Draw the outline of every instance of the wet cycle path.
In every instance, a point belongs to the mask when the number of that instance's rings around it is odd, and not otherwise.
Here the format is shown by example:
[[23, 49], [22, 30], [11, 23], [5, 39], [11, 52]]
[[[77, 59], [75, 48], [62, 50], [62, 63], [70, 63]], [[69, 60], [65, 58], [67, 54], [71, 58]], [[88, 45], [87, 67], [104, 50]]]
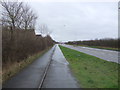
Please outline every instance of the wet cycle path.
[[44, 81], [42, 89], [43, 88], [79, 88], [79, 86], [76, 80], [73, 76], [68, 66], [69, 64], [66, 60], [64, 56], [63, 55], [63, 54], [58, 45], [56, 45], [55, 51], [52, 58], [51, 64], [48, 70], [48, 72]]

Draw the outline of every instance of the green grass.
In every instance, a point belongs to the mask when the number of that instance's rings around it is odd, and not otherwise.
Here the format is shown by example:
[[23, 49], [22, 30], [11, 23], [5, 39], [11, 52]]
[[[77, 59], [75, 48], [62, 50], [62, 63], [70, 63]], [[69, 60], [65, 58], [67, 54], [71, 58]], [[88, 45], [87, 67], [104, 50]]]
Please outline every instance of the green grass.
[[62, 46], [60, 46], [61, 49], [65, 57], [68, 61], [70, 63], [70, 67], [73, 73], [77, 79], [80, 85], [80, 87], [85, 88], [118, 88], [118, 64], [113, 62], [109, 62], [98, 58], [90, 55], [88, 55], [84, 53], [73, 50]]
[[15, 75], [20, 71], [29, 65], [34, 61], [37, 59], [50, 49], [50, 48], [47, 49], [42, 51], [36, 54], [31, 56], [26, 59], [21, 61], [22, 62], [10, 62], [5, 66], [7, 67], [3, 68], [2, 75], [2, 83], [4, 83], [9, 79]]

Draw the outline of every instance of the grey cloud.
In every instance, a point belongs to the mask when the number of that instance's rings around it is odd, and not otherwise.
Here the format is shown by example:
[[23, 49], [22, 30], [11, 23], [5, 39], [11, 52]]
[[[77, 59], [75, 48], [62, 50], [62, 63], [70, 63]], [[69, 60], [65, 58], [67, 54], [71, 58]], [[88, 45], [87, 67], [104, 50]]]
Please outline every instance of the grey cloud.
[[48, 26], [51, 31], [52, 29], [52, 33], [51, 35], [54, 40], [59, 41], [79, 40], [84, 40], [100, 38], [105, 38], [107, 37], [114, 38], [118, 37], [118, 16], [117, 3], [113, 2], [105, 2], [101, 3], [99, 2], [75, 3], [70, 3], [66, 2], [58, 3], [52, 2], [54, 3], [39, 3], [33, 2], [35, 3], [30, 3], [32, 7], [36, 10], [38, 14], [40, 19], [39, 19], [38, 23], [46, 23]]

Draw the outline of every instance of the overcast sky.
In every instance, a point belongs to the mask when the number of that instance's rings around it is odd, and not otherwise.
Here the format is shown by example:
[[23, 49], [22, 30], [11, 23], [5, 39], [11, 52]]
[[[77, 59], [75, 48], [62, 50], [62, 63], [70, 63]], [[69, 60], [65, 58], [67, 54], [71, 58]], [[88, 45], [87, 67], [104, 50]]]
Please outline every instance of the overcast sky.
[[59, 41], [70, 41], [83, 40], [87, 40], [99, 38], [117, 38], [118, 36], [118, 3], [116, 2], [76, 2], [78, 3], [72, 2], [33, 2], [29, 3], [30, 5], [35, 11], [39, 17], [38, 22], [37, 20], [37, 25], [40, 24], [47, 24], [48, 28], [52, 31], [51, 36], [54, 40]]

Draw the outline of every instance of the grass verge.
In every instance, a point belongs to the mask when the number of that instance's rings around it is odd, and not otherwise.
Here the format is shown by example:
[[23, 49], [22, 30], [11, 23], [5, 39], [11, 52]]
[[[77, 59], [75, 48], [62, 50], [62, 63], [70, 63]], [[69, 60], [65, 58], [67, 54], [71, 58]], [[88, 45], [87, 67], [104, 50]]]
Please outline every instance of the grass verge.
[[84, 88], [118, 88], [118, 68], [119, 70], [118, 66], [119, 64], [113, 62], [109, 62], [93, 56], [85, 54], [86, 53], [79, 52], [75, 50], [70, 49], [62, 46], [60, 46], [61, 49], [65, 57], [68, 61], [70, 63], [70, 67], [73, 73], [77, 79], [80, 84], [81, 87]]
[[5, 66], [7, 67], [3, 68], [2, 73], [2, 83], [6, 83], [4, 82], [6, 81], [16, 74], [23, 69], [29, 65], [34, 61], [37, 59], [50, 49], [50, 48], [47, 49], [42, 51], [34, 55], [27, 58], [28, 59], [23, 60], [20, 62], [7, 63], [9, 64]]

